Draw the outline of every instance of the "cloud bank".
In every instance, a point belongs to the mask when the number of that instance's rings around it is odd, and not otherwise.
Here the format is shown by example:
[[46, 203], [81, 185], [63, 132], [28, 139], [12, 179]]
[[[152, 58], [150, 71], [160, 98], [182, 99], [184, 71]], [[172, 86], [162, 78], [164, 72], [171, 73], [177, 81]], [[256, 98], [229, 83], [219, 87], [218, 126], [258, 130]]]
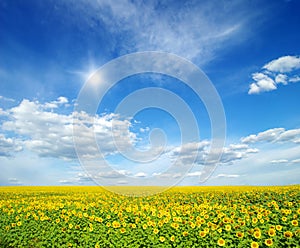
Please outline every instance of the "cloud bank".
[[[135, 146], [140, 134], [149, 133], [149, 129], [138, 129], [134, 132], [131, 130], [133, 119], [121, 119], [114, 113], [90, 116], [85, 113], [70, 112], [66, 114], [66, 108], [71, 104], [66, 97], [60, 97], [56, 100], [44, 103], [24, 99], [16, 106], [1, 111], [0, 142], [0, 157], [9, 158], [27, 150], [39, 157], [45, 157], [57, 159], [64, 161], [77, 161], [77, 156], [73, 141], [73, 125], [77, 125], [77, 135], [80, 137], [78, 141], [86, 156], [91, 159], [96, 159], [99, 154], [98, 147], [90, 146], [95, 138], [103, 154], [109, 158], [117, 156], [130, 146]], [[240, 142], [227, 145], [223, 149], [220, 161], [207, 161], [208, 154], [216, 152], [210, 150], [211, 140], [205, 140], [177, 145], [168, 145], [162, 155], [172, 161], [179, 160], [179, 165], [195, 164], [194, 170], [185, 174], [186, 178], [194, 178], [201, 175], [203, 166], [217, 163], [222, 166], [233, 165], [237, 162], [248, 158], [254, 154], [260, 154], [257, 144], [262, 143], [279, 144], [288, 143], [298, 147], [300, 143], [300, 129], [273, 128], [241, 138]], [[109, 172], [103, 171], [93, 176], [114, 179], [126, 184], [124, 178], [129, 176], [142, 179], [150, 176], [166, 176], [158, 172], [154, 172], [144, 166], [139, 169], [132, 170], [129, 166]], [[61, 180], [60, 184], [82, 184], [92, 181], [86, 173], [79, 173], [74, 178]], [[299, 157], [288, 157], [280, 159], [276, 157], [269, 159], [271, 164], [299, 164]], [[118, 144], [118, 150], [110, 133], [113, 122]], [[223, 174], [216, 175], [216, 178], [238, 178], [237, 174]], [[183, 176], [178, 171], [167, 176], [174, 179]], [[9, 180], [16, 184], [17, 180]]]

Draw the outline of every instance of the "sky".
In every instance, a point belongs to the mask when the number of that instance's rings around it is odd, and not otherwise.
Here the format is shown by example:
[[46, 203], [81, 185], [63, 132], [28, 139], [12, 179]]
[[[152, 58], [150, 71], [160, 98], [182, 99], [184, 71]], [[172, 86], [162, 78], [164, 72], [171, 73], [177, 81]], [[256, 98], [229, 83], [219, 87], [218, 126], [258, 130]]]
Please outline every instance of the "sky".
[[[295, 0], [261, 1], [257, 0], [207, 1], [196, 1], [62, 0], [26, 0], [1, 0], [0, 8], [0, 185], [92, 185], [101, 184], [126, 185], [137, 184], [208, 185], [287, 185], [300, 183], [300, 14], [300, 2]], [[106, 92], [94, 111], [88, 112], [80, 108], [80, 95], [86, 85], [93, 87], [85, 101], [92, 101], [91, 92], [99, 92], [106, 83], [104, 77], [97, 81], [97, 71], [115, 59], [133, 53], [148, 51], [171, 53], [180, 60], [197, 66], [208, 78], [220, 99], [226, 119], [226, 124], [219, 123], [213, 128], [227, 129], [222, 149], [213, 149], [213, 141], [217, 139], [212, 134], [213, 126], [210, 113], [205, 99], [214, 96], [209, 94], [202, 99], [182, 80], [163, 73], [147, 72], [128, 76], [119, 80]], [[116, 110], [131, 96], [132, 108], [123, 107], [127, 112], [137, 106], [149, 106], [137, 112], [122, 116]], [[222, 152], [217, 161], [208, 161], [209, 155]], [[162, 70], [177, 69], [175, 64], [162, 64]], [[209, 177], [204, 182], [199, 179], [209, 167]], [[111, 77], [118, 75], [123, 67], [110, 72]], [[166, 108], [148, 107], [165, 103]], [[197, 130], [192, 130], [193, 119], [197, 122]], [[182, 100], [188, 108], [179, 107]], [[181, 133], [184, 129], [189, 130], [183, 137]], [[147, 59], [139, 62], [142, 67]], [[202, 83], [196, 79], [193, 84]], [[217, 109], [217, 98], [214, 103]]]

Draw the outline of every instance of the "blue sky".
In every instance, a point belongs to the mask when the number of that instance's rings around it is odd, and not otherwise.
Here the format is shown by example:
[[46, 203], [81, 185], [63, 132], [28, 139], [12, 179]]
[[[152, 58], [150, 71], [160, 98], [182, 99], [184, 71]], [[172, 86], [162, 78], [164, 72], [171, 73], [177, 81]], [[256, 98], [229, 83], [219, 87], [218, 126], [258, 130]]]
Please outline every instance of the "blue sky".
[[[63, 1], [48, 0], [44, 1], [4, 1], [0, 3], [0, 185], [86, 185], [95, 184], [80, 165], [73, 142], [73, 127], [77, 98], [85, 82], [95, 70], [113, 59], [133, 52], [158, 51], [173, 53], [192, 62], [207, 75], [221, 97], [226, 117], [226, 141], [221, 158], [214, 172], [204, 185], [261, 185], [300, 184], [300, 81], [300, 62], [299, 1], [186, 1], [128, 1], [124, 0], [110, 1]], [[159, 87], [173, 92], [182, 98], [192, 110], [199, 125], [200, 141], [181, 144], [181, 157], [185, 164], [194, 164], [180, 185], [200, 185], [199, 180], [211, 141], [209, 116], [204, 105], [187, 86], [170, 76], [145, 73], [124, 79], [114, 86], [103, 99], [93, 120], [93, 127], [97, 136], [97, 143], [116, 172], [97, 171], [100, 177], [112, 179], [115, 184], [125, 185], [130, 183], [130, 178], [138, 178], [142, 184], [145, 178], [160, 175], [172, 162], [178, 153], [180, 137], [180, 126], [170, 114], [158, 109], [147, 109], [127, 119], [120, 119], [114, 112], [116, 107], [128, 94], [144, 88]], [[152, 129], [161, 128], [168, 140], [160, 157], [148, 164], [134, 163], [121, 156], [111, 139], [111, 124], [118, 120], [118, 141], [121, 148], [133, 145], [142, 150], [149, 149], [148, 137]], [[85, 139], [79, 140], [87, 155], [95, 155], [98, 151], [89, 146], [91, 137], [81, 128], [77, 134]], [[180, 177], [175, 173], [167, 176], [175, 179]], [[196, 161], [192, 162], [194, 153], [198, 151]], [[85, 116], [86, 120], [93, 116]]]

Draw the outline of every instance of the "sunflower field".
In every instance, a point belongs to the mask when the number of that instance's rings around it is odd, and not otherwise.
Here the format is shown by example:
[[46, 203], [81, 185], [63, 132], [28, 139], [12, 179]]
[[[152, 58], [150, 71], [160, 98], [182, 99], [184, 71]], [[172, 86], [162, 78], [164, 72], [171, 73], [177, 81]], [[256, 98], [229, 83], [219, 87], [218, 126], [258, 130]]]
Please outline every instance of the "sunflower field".
[[90, 247], [94, 248], [103, 247], [249, 247], [300, 247], [300, 230], [299, 226], [300, 206], [300, 185], [279, 187], [175, 187], [162, 193], [143, 197], [131, 197], [113, 193], [99, 187], [0, 187], [0, 247]]

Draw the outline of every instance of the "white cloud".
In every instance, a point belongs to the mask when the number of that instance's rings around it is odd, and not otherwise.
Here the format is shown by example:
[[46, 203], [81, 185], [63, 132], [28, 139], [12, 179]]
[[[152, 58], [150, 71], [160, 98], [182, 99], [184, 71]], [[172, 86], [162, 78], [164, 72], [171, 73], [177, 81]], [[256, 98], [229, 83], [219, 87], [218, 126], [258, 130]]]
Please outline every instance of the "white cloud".
[[[145, 1], [134, 2], [126, 0], [109, 1], [105, 0], [93, 1], [75, 1], [68, 9], [68, 13], [64, 13], [64, 18], [69, 18], [67, 23], [74, 22], [80, 29], [87, 28], [96, 27], [101, 23], [112, 39], [111, 46], [111, 50], [115, 50], [116, 43], [121, 54], [138, 51], [153, 50], [171, 52], [183, 56], [188, 59], [192, 59], [198, 57], [200, 62], [210, 60], [216, 55], [216, 51], [229, 40], [228, 44], [233, 44], [244, 39], [247, 29], [243, 28], [245, 26], [253, 25], [252, 19], [258, 16], [260, 11], [253, 12], [248, 10], [251, 6], [242, 1], [232, 1], [229, 3], [224, 3], [217, 1], [209, 1], [205, 2], [193, 1], [186, 3], [182, 2], [178, 3], [173, 2]], [[73, 17], [78, 15], [82, 16], [80, 23]], [[240, 39], [232, 39], [238, 35]], [[219, 10], [216, 15], [215, 9]], [[120, 42], [120, 36], [123, 42]]]
[[133, 174], [129, 171], [127, 170], [109, 170], [111, 171], [107, 171], [98, 173], [98, 176], [95, 176], [96, 180], [98, 178], [112, 178], [110, 179], [124, 178], [124, 176], [130, 176]]
[[289, 82], [294, 83], [296, 83], [300, 81], [300, 76], [297, 75], [292, 77], [289, 79]]
[[250, 85], [250, 89], [248, 93], [251, 94], [257, 94], [261, 92], [270, 91], [277, 89], [276, 84], [273, 79], [263, 73], [254, 73], [252, 76], [253, 80], [255, 80], [255, 82]]
[[[131, 146], [135, 139], [135, 135], [129, 131], [130, 123], [128, 120], [119, 120], [117, 115], [111, 114], [92, 117], [84, 113], [72, 113], [67, 115], [54, 112], [52, 108], [51, 112], [44, 108], [49, 104], [42, 104], [36, 101], [31, 101], [25, 99], [17, 106], [8, 110], [8, 120], [3, 121], [2, 130], [13, 132], [18, 136], [23, 139], [23, 144], [26, 148], [42, 157], [52, 157], [64, 159], [76, 159], [77, 157], [73, 141], [73, 118], [81, 119], [80, 123], [75, 121], [76, 129], [77, 141], [82, 153], [87, 156], [94, 157], [99, 154], [98, 147], [92, 146], [95, 134], [97, 143], [104, 155], [115, 153], [116, 149], [113, 138], [111, 136], [111, 128], [113, 123], [115, 128], [114, 130], [119, 147], [124, 148]], [[1, 137], [2, 146], [5, 147], [14, 142], [12, 140]], [[61, 97], [53, 104], [64, 104], [68, 102], [66, 98]]]
[[264, 67], [263, 65], [263, 69], [266, 69], [273, 72], [278, 72], [282, 73], [287, 72], [291, 72], [292, 70], [299, 69], [300, 67], [300, 57], [298, 56], [284, 56], [267, 63]]
[[14, 99], [5, 97], [0, 95], [0, 100], [11, 102], [15, 102], [15, 100]]
[[56, 101], [47, 102], [44, 104], [40, 106], [42, 106], [46, 109], [52, 109], [59, 108], [60, 106], [68, 104], [68, 99], [65, 97], [62, 96], [58, 97]]
[[290, 162], [286, 159], [276, 159], [278, 160], [273, 160], [269, 163], [276, 164], [281, 164]]
[[243, 146], [243, 144], [239, 144], [235, 145], [231, 145], [228, 147], [224, 147], [220, 162], [222, 164], [230, 164], [237, 160], [243, 159], [247, 157], [249, 155], [253, 153], [257, 153], [258, 151], [259, 150], [254, 148], [250, 148], [247, 146]]
[[266, 92], [276, 90], [278, 84], [288, 85], [289, 82], [300, 82], [300, 77], [297, 75], [293, 75], [300, 67], [300, 56], [283, 56], [268, 63], [262, 67], [262, 72], [257, 72], [252, 74], [252, 77], [255, 82], [250, 84], [248, 94], [258, 94], [262, 92]]
[[237, 178], [241, 176], [237, 174], [217, 174], [219, 175], [215, 176], [215, 178]]
[[296, 129], [286, 130], [283, 128], [274, 128], [259, 133], [257, 134], [252, 134], [246, 137], [241, 138], [241, 142], [246, 144], [260, 142], [287, 142], [300, 143], [300, 129]]
[[1, 108], [0, 109], [0, 116], [7, 116], [8, 114], [6, 111]]
[[259, 149], [249, 147], [247, 143], [237, 144], [231, 144], [228, 146], [223, 148], [221, 157], [219, 161], [207, 161], [208, 155], [210, 153], [218, 152], [216, 151], [210, 150], [210, 141], [204, 140], [198, 143], [190, 143], [184, 144], [180, 147], [176, 147], [171, 150], [170, 155], [173, 160], [179, 159], [183, 165], [188, 164], [194, 163], [200, 165], [215, 163], [217, 163], [220, 165], [226, 165], [231, 164], [236, 161], [245, 158], [253, 153], [257, 153]]
[[174, 179], [182, 177], [184, 174], [182, 173], [153, 173], [152, 176], [156, 176], [162, 178], [167, 178], [165, 179], [170, 178], [176, 178]]
[[140, 132], [143, 133], [151, 131], [150, 130], [150, 128], [148, 127], [144, 128], [140, 128]]
[[300, 164], [300, 159], [295, 159], [291, 161], [291, 163], [296, 164]]
[[57, 181], [60, 183], [58, 184], [69, 185], [76, 185], [81, 184], [79, 185], [86, 184], [94, 184], [94, 183], [91, 177], [86, 173], [77, 173], [77, 175], [72, 178], [68, 179], [64, 179]]
[[202, 172], [200, 171], [194, 171], [196, 172], [191, 172], [186, 175], [188, 177], [196, 177], [196, 176], [200, 177], [202, 174]]
[[288, 81], [287, 83], [288, 79], [287, 75], [283, 74], [279, 74], [275, 77], [275, 81], [277, 84], [282, 83], [283, 85], [287, 85]]
[[130, 183], [129, 182], [125, 180], [120, 180], [116, 182], [118, 183], [116, 184], [123, 185]]
[[[96, 133], [96, 138], [99, 145], [104, 147], [103, 152], [108, 155], [113, 155], [117, 152], [110, 134], [113, 121], [116, 126], [117, 137], [122, 145], [120, 147], [127, 148], [136, 138], [136, 134], [129, 131], [130, 124], [130, 120], [120, 120], [115, 114], [108, 114], [92, 117], [85, 113], [75, 113], [65, 114], [57, 113], [61, 108], [48, 110], [43, 107], [46, 105], [35, 101], [23, 100], [19, 105], [7, 110], [7, 118], [3, 121], [2, 128], [5, 131], [13, 132], [16, 138], [7, 138], [4, 134], [0, 134], [0, 155], [6, 157], [21, 150], [23, 146], [32, 152], [42, 157], [47, 157], [63, 159], [72, 159], [77, 158], [74, 148], [73, 140], [73, 118], [76, 117], [74, 125], [78, 125], [77, 133], [80, 137], [79, 142], [84, 149], [85, 153], [93, 158], [98, 152], [97, 148], [90, 146], [95, 136], [91, 135], [91, 130]], [[223, 165], [232, 165], [239, 160], [243, 160], [252, 154], [259, 152], [257, 148], [249, 146], [258, 142], [277, 143], [290, 142], [294, 144], [300, 143], [300, 129], [294, 129], [286, 130], [283, 128], [274, 128], [259, 133], [250, 135], [241, 139], [241, 143], [231, 144], [223, 148], [223, 153], [218, 164]], [[195, 162], [195, 165], [199, 166], [196, 171], [187, 173], [186, 176], [193, 178], [202, 174], [199, 168], [205, 164], [210, 148], [210, 141], [206, 140], [184, 144], [180, 146], [166, 147], [164, 155], [174, 161], [177, 157], [181, 162], [182, 166]], [[175, 170], [168, 174], [153, 173], [148, 171], [142, 172], [136, 172], [140, 170], [130, 172], [126, 169], [106, 172], [98, 170], [97, 177], [109, 178], [120, 180], [127, 176], [134, 176], [142, 179], [148, 175], [154, 175], [169, 178], [178, 178], [184, 175]], [[75, 184], [92, 183], [90, 177], [86, 174], [80, 174], [70, 179], [64, 179], [59, 182], [62, 184]], [[278, 157], [270, 157], [266, 163], [281, 163], [286, 162]], [[285, 157], [288, 163], [298, 163], [294, 155]], [[68, 101], [61, 99], [62, 105]], [[76, 120], [81, 120], [82, 127]]]
[[21, 144], [20, 143], [20, 142], [15, 139], [11, 138], [7, 138], [2, 134], [0, 134], [0, 156], [7, 157], [13, 156], [14, 153], [17, 152], [21, 151], [23, 149]]
[[8, 181], [10, 184], [15, 185], [22, 185], [23, 183], [19, 180], [16, 178], [9, 178]]
[[139, 172], [135, 174], [134, 177], [146, 177], [147, 175], [147, 174], [143, 172]]
[[281, 133], [278, 138], [277, 141], [281, 142], [290, 141], [296, 143], [300, 143], [300, 129], [292, 129], [290, 130], [286, 130], [286, 131]]

